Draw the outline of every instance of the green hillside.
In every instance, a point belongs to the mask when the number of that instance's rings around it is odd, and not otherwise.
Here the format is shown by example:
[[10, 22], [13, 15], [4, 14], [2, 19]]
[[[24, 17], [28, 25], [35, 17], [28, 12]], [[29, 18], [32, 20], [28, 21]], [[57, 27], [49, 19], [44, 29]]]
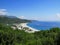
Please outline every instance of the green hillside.
[[18, 17], [8, 16], [0, 16], [0, 23], [9, 24], [17, 23], [21, 23], [30, 22], [30, 20], [22, 19], [16, 18]]

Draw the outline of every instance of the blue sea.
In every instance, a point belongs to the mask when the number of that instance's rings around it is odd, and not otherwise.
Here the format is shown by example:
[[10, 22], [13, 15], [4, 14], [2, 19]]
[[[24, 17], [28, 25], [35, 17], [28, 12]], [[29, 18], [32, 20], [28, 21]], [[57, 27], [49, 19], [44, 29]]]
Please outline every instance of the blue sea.
[[60, 29], [60, 22], [51, 22], [39, 21], [33, 21], [27, 24], [27, 25], [38, 30], [46, 30], [52, 28], [59, 27]]

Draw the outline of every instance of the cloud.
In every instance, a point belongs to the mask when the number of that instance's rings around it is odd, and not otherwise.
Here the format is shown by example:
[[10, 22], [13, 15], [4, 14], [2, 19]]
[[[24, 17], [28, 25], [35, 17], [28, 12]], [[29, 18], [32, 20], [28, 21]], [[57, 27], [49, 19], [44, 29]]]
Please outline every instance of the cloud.
[[40, 20], [40, 17], [31, 17], [32, 20]]
[[21, 19], [25, 19], [25, 16], [20, 16], [19, 18]]
[[57, 13], [56, 15], [59, 19], [60, 17], [60, 13]]
[[7, 15], [8, 13], [6, 9], [0, 9], [0, 15]]

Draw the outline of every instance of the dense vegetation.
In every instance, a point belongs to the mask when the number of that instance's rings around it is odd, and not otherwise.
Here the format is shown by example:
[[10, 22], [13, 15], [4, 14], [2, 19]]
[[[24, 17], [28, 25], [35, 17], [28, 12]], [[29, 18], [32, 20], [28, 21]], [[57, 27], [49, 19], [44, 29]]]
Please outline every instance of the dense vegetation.
[[1, 14], [0, 19], [0, 23], [7, 24], [9, 24], [20, 23], [30, 22], [30, 20], [22, 19], [16, 18], [18, 17], [10, 16], [2, 16]]
[[18, 29], [14, 30], [9, 26], [4, 25], [0, 24], [0, 45], [60, 45], [60, 28], [52, 28], [49, 30], [43, 30], [45, 31], [42, 30], [38, 32], [33, 33], [29, 33], [19, 30]]

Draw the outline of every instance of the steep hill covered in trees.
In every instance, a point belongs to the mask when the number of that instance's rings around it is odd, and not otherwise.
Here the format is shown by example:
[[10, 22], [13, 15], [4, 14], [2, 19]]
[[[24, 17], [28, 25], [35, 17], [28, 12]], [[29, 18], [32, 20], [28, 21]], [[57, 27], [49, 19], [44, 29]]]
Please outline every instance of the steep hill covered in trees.
[[22, 19], [12, 16], [2, 16], [1, 14], [0, 19], [0, 23], [9, 24], [20, 23], [30, 22], [30, 20]]

